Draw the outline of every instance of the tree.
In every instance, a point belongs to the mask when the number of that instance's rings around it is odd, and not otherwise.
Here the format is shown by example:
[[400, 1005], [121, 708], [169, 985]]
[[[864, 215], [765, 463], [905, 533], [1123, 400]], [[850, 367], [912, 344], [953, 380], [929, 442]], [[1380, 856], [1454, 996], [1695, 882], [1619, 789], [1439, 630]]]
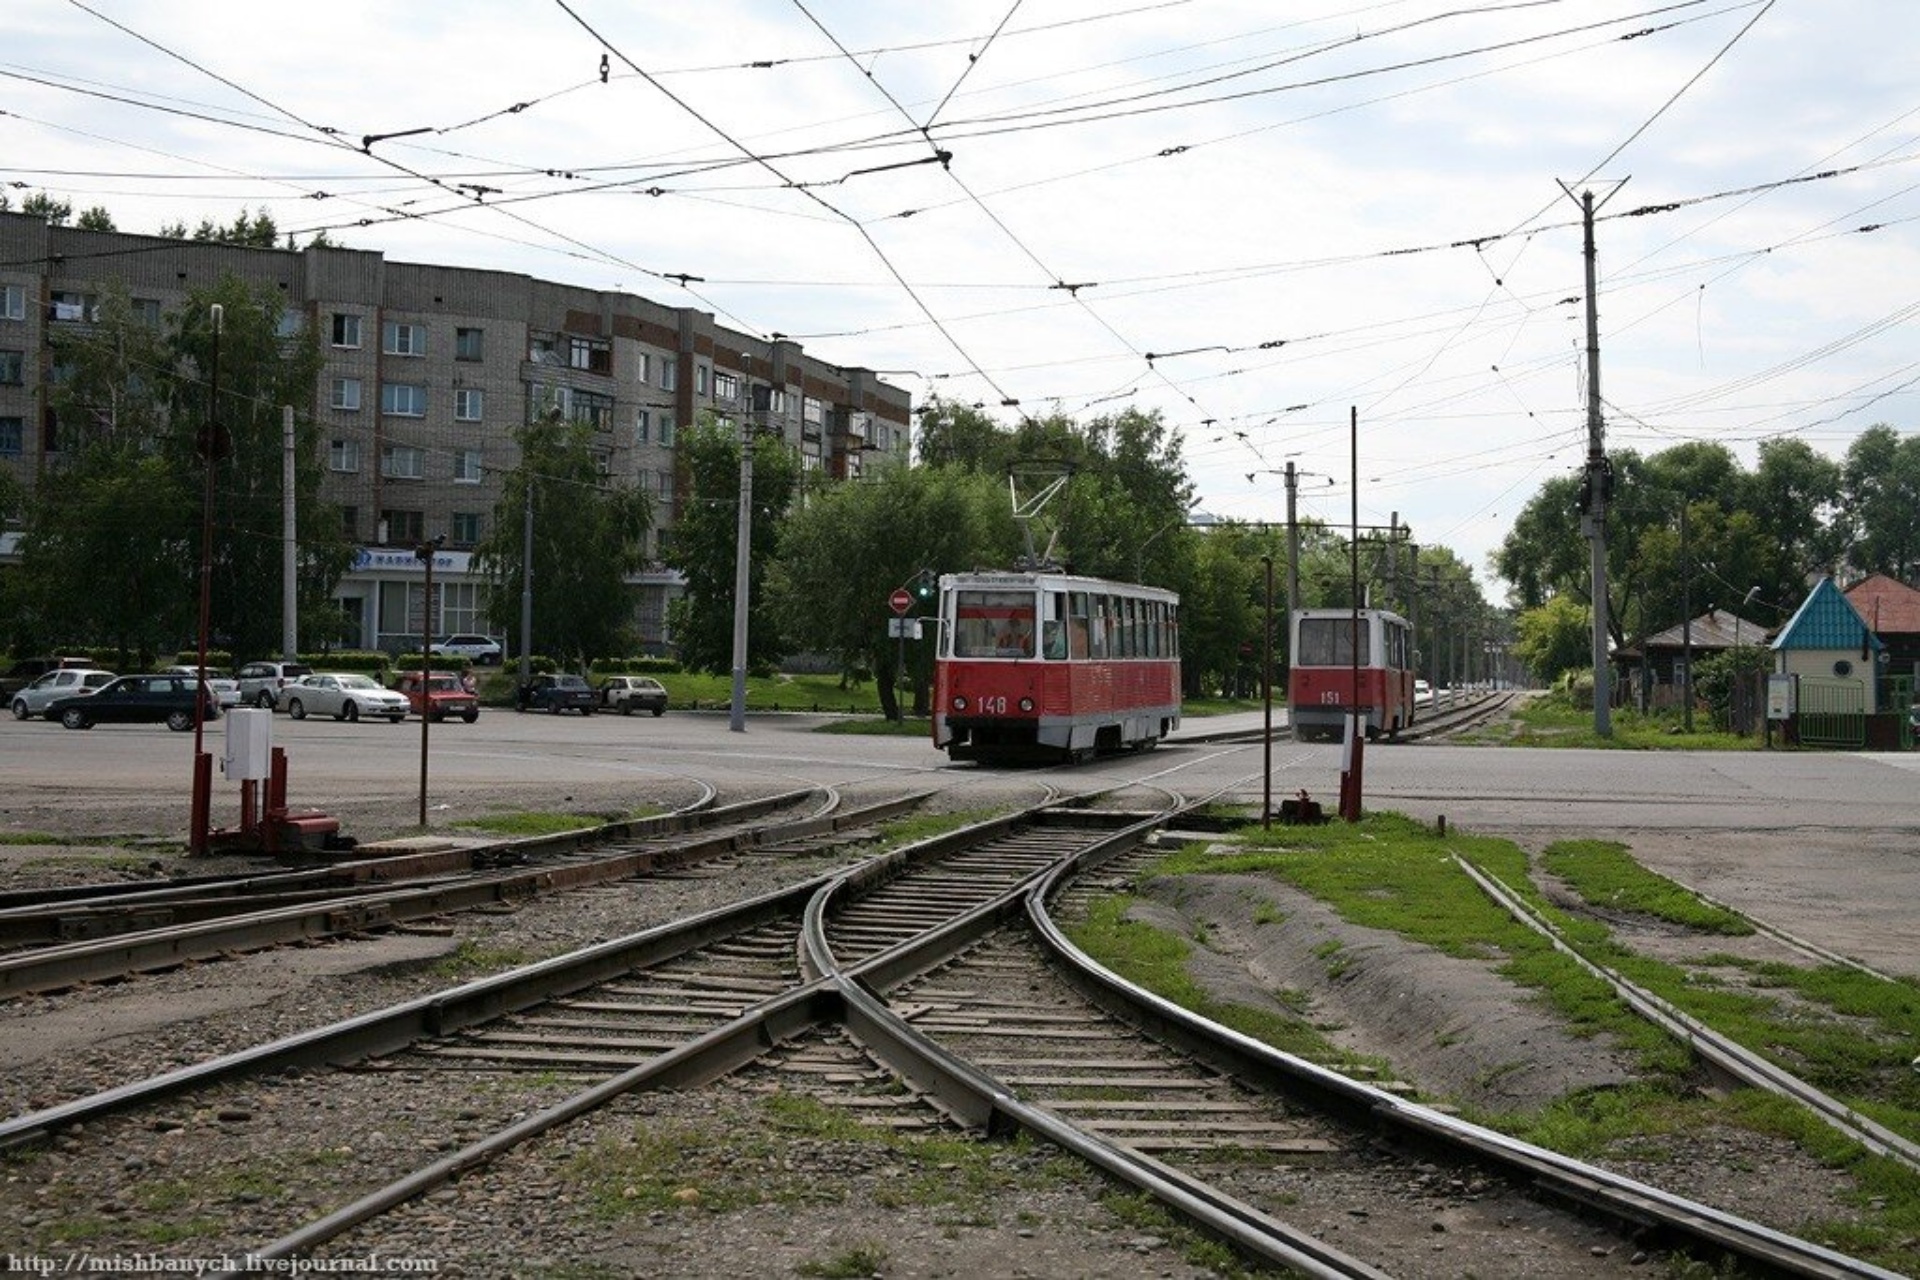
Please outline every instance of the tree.
[[595, 658], [632, 650], [631, 600], [625, 577], [645, 566], [647, 532], [653, 522], [650, 498], [637, 487], [613, 482], [603, 475], [593, 451], [593, 427], [550, 413], [517, 431], [521, 464], [506, 475], [488, 536], [475, 548], [476, 567], [489, 583], [486, 608], [491, 627], [503, 634], [514, 634], [525, 582], [525, 515], [530, 495], [533, 509], [533, 649], [576, 665], [583, 673]]
[[20, 211], [24, 214], [40, 216], [50, 225], [63, 226], [72, 218], [73, 208], [71, 202], [57, 200], [44, 192], [36, 192], [23, 199]]
[[[669, 561], [685, 576], [688, 591], [670, 610], [684, 665], [693, 670], [720, 673], [731, 671], [741, 447], [738, 431], [708, 417], [679, 436], [679, 452], [689, 472], [692, 497], [677, 523]], [[762, 584], [778, 550], [782, 522], [797, 491], [800, 470], [797, 452], [776, 437], [756, 434], [750, 531], [747, 668], [754, 671], [773, 670], [787, 651], [775, 614], [766, 607]]]
[[1592, 617], [1590, 609], [1564, 596], [1559, 596], [1537, 607], [1523, 611], [1515, 619], [1512, 652], [1524, 662], [1536, 679], [1550, 683], [1569, 671], [1590, 670], [1592, 665]]
[[933, 630], [918, 644], [887, 637], [890, 593], [923, 571], [948, 572], [981, 563], [1009, 563], [1019, 540], [1003, 489], [989, 478], [963, 471], [884, 467], [857, 482], [839, 484], [812, 495], [790, 515], [781, 534], [779, 553], [767, 574], [767, 599], [785, 638], [799, 647], [834, 656], [844, 671], [873, 671], [878, 677], [881, 708], [890, 720], [900, 718], [897, 694], [899, 661], [903, 651], [914, 678], [916, 714], [925, 714], [924, 692], [931, 669]]
[[[162, 332], [134, 315], [123, 284], [106, 289], [96, 324], [88, 332], [61, 330], [52, 335], [54, 365], [63, 372], [52, 397], [57, 435], [66, 463], [57, 483], [38, 485], [22, 542], [22, 572], [38, 623], [50, 636], [75, 639], [107, 637], [142, 660], [195, 634], [202, 544], [202, 494], [212, 467], [211, 628], [220, 643], [244, 657], [278, 651], [281, 619], [282, 405], [311, 406], [321, 358], [312, 335], [281, 336], [282, 306], [274, 290], [254, 291], [230, 276], [209, 289], [195, 290]], [[331, 519], [307, 521], [297, 591], [309, 610], [323, 611], [352, 551]], [[316, 424], [296, 416], [296, 505], [310, 512], [318, 509], [319, 466]], [[219, 401], [212, 401], [215, 343], [210, 309], [217, 303], [225, 314], [218, 340]], [[203, 429], [217, 423], [215, 458], [202, 459]]]
[[76, 225], [79, 229], [100, 232], [111, 232], [117, 230], [109, 210], [102, 206], [95, 206], [84, 211], [79, 215]]
[[1843, 524], [1849, 539], [1845, 562], [1860, 573], [1884, 573], [1908, 582], [1920, 568], [1920, 436], [1900, 437], [1891, 426], [1881, 424], [1869, 428], [1854, 440], [1843, 462]]

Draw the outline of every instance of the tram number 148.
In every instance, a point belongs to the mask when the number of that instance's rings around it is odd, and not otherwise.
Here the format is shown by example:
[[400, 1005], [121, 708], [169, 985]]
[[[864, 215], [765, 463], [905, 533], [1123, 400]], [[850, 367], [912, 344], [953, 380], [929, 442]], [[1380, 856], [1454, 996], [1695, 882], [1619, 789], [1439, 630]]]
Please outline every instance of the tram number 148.
[[1005, 715], [1008, 709], [1008, 698], [1004, 696], [989, 696], [980, 699], [979, 708], [980, 713], [990, 715]]

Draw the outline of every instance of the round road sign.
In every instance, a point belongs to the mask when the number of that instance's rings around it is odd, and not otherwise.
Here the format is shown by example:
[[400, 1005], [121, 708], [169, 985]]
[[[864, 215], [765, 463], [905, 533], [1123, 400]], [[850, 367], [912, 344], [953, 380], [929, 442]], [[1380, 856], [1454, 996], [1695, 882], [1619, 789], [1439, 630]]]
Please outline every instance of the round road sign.
[[904, 588], [899, 588], [892, 592], [889, 598], [889, 605], [896, 614], [904, 616], [912, 606], [914, 598], [910, 592]]

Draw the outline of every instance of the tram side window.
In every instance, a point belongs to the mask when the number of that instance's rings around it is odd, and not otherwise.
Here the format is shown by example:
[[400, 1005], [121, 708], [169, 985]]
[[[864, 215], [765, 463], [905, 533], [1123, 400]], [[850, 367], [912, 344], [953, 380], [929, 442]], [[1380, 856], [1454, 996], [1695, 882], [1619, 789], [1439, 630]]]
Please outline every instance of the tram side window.
[[1085, 659], [1090, 656], [1090, 631], [1089, 598], [1086, 592], [1071, 592], [1069, 596], [1069, 656], [1073, 659]]
[[[1354, 661], [1352, 641], [1354, 631], [1351, 620], [1346, 618], [1304, 618], [1299, 625], [1299, 650], [1294, 659], [1295, 665], [1318, 667], [1352, 665]], [[1369, 635], [1364, 623], [1359, 629], [1360, 648], [1359, 665], [1371, 665]]]
[[1043, 657], [1050, 659], [1064, 659], [1067, 655], [1067, 630], [1068, 626], [1067, 595], [1063, 592], [1055, 592], [1044, 597], [1045, 613], [1043, 624]]
[[1028, 592], [963, 590], [955, 593], [955, 606], [952, 651], [955, 658], [1009, 657], [1032, 657], [1034, 650], [1035, 597]]

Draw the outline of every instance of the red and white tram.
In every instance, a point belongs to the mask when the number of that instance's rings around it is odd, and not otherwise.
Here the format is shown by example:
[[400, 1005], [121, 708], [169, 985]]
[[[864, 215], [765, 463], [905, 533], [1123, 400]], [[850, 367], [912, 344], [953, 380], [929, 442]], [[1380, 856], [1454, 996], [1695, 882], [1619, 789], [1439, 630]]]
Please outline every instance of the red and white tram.
[[[1357, 706], [1363, 711], [1363, 729], [1369, 738], [1395, 735], [1415, 721], [1412, 631], [1404, 617], [1381, 609], [1360, 609], [1357, 616], [1352, 609], [1311, 609], [1293, 611], [1290, 656], [1289, 701], [1292, 730], [1297, 741], [1333, 741], [1344, 737], [1347, 712]], [[1355, 635], [1359, 638], [1357, 664], [1355, 658]]]
[[940, 630], [932, 724], [934, 744], [954, 758], [999, 762], [1085, 759], [1098, 752], [1151, 747], [1181, 722], [1177, 594], [1161, 589], [1054, 572], [952, 573], [941, 577]]

